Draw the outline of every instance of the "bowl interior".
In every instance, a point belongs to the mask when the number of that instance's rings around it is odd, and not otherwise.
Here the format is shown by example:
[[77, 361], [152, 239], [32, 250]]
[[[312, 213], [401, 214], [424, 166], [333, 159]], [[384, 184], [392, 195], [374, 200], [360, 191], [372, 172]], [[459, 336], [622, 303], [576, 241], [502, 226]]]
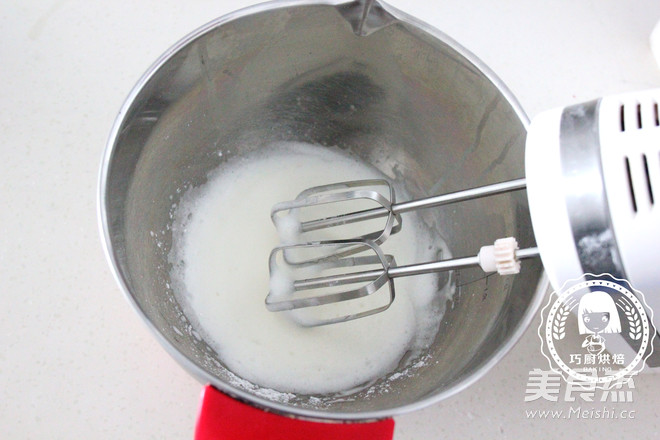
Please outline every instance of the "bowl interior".
[[[388, 392], [362, 391], [342, 400], [328, 399], [321, 407], [309, 396], [299, 396], [285, 403], [272, 403], [256, 389], [233, 386], [232, 375], [189, 323], [170, 288], [168, 254], [171, 246], [170, 213], [185, 189], [205, 183], [207, 174], [228, 159], [282, 141], [299, 141], [342, 148], [374, 165], [395, 182], [402, 183], [414, 198], [522, 177], [525, 130], [524, 113], [488, 71], [451, 40], [393, 9], [375, 4], [367, 36], [358, 36], [354, 31], [357, 3], [334, 4], [263, 5], [213, 22], [176, 45], [148, 72], [129, 98], [110, 140], [102, 178], [102, 213], [110, 255], [119, 278], [130, 297], [167, 349], [192, 373], [229, 393], [278, 410], [323, 417], [366, 418], [394, 413], [435, 401], [452, 393], [482, 374], [512, 344], [534, 310], [542, 269], [539, 261], [527, 260], [516, 277], [486, 277], [478, 270], [460, 270], [445, 281], [456, 284], [456, 293], [447, 306], [436, 339], [428, 351], [431, 361], [411, 375], [390, 383]], [[423, 213], [424, 220], [448, 244], [454, 256], [467, 256], [498, 237], [515, 236], [522, 247], [535, 245], [524, 190]]]

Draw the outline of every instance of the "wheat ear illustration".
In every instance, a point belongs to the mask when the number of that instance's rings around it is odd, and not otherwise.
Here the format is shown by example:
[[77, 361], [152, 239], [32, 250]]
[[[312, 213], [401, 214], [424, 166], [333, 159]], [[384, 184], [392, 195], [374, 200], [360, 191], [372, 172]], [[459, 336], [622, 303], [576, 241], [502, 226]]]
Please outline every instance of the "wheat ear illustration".
[[633, 340], [639, 340], [642, 336], [642, 327], [641, 318], [639, 313], [636, 308], [633, 307], [627, 302], [623, 304], [623, 311], [628, 321], [629, 325], [629, 337]]
[[571, 308], [569, 304], [562, 304], [558, 309], [553, 319], [552, 326], [552, 335], [555, 340], [561, 340], [565, 337], [566, 333], [566, 321], [570, 313]]

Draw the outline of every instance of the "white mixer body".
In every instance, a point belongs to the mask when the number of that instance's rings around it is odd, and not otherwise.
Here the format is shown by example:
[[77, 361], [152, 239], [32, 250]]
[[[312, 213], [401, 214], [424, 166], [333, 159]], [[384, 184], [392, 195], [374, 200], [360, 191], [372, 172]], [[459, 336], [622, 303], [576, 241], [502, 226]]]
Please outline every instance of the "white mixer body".
[[660, 157], [660, 117], [659, 113], [660, 89], [652, 92], [620, 95], [602, 99], [600, 104], [599, 123], [602, 168], [610, 215], [619, 255], [626, 277], [634, 287], [644, 293], [650, 306], [660, 315], [660, 206]]
[[581, 267], [573, 237], [570, 221], [564, 195], [569, 188], [564, 188], [567, 184], [562, 175], [559, 143], [560, 131], [560, 122], [563, 109], [554, 109], [542, 113], [532, 120], [527, 137], [525, 153], [525, 165], [529, 208], [535, 237], [545, 270], [553, 287], [558, 290], [567, 280], [580, 278], [584, 272]]
[[525, 165], [530, 212], [535, 236], [544, 267], [554, 288], [559, 290], [566, 281], [581, 278], [585, 274], [607, 274], [628, 280], [634, 288], [642, 292], [649, 306], [655, 313], [655, 327], [660, 323], [660, 199], [660, 89], [648, 91], [609, 96], [590, 102], [544, 112], [532, 120], [527, 137]]

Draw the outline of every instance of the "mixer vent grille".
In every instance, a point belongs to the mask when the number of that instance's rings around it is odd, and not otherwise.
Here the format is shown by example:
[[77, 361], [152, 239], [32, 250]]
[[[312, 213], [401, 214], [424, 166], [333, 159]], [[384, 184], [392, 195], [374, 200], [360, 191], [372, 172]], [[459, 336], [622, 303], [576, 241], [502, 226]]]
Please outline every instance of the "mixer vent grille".
[[[651, 173], [649, 169], [649, 161], [646, 154], [642, 154], [641, 160], [633, 160], [629, 157], [625, 157], [625, 166], [628, 186], [632, 208], [635, 213], [640, 209], [645, 206], [652, 208], [655, 203], [655, 198], [652, 181]], [[660, 176], [655, 176], [656, 178], [660, 178]], [[660, 161], [660, 157], [656, 158]]]
[[[658, 102], [652, 102], [651, 105], [644, 106], [640, 103], [629, 103], [620, 105], [619, 119], [621, 132], [645, 128], [651, 126], [660, 127], [660, 112]], [[651, 112], [647, 116], [646, 112]]]

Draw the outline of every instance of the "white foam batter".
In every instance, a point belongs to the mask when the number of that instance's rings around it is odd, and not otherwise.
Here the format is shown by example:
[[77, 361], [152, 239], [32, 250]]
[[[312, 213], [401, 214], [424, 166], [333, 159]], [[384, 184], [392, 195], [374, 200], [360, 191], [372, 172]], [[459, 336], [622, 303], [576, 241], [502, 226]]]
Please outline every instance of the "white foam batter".
[[[304, 144], [283, 144], [222, 165], [202, 187], [188, 190], [175, 213], [173, 247], [170, 257], [173, 264], [172, 279], [187, 316], [228, 369], [242, 378], [259, 386], [285, 392], [317, 394], [348, 390], [392, 372], [408, 350], [418, 351], [432, 340], [441, 313], [430, 304], [437, 290], [433, 275], [396, 280], [397, 298], [387, 311], [354, 321], [315, 328], [303, 328], [283, 314], [266, 311], [264, 302], [269, 286], [268, 258], [272, 248], [278, 245], [279, 238], [270, 218], [270, 209], [275, 203], [293, 198], [304, 188], [341, 181], [382, 177], [376, 170], [337, 151]], [[434, 258], [435, 250], [430, 248], [431, 238], [416, 224], [414, 215], [406, 215], [403, 231], [387, 240], [388, 252], [394, 254], [400, 264], [424, 261]]]

